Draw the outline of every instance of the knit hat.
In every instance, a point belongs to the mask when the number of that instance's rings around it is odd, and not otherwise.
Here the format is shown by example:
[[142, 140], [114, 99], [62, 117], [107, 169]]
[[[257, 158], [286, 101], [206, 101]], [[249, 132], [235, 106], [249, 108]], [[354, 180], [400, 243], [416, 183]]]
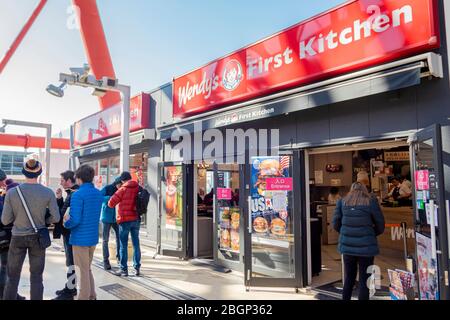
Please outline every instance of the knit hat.
[[0, 181], [2, 181], [6, 179], [7, 178], [6, 173], [2, 170], [0, 168]]
[[5, 181], [6, 187], [6, 191], [10, 191], [9, 190], [18, 186], [19, 186], [19, 183], [14, 182], [14, 180], [12, 179], [8, 179]]
[[31, 180], [40, 176], [42, 172], [42, 166], [40, 162], [34, 159], [29, 159], [24, 165], [22, 171], [23, 175]]

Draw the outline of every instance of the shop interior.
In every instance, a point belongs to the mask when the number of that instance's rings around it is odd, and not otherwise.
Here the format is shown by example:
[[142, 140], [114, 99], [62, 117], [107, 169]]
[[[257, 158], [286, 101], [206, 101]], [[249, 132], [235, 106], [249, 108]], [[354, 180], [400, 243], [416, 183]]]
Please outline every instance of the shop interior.
[[[332, 149], [312, 150], [309, 157], [311, 234], [312, 285], [315, 287], [342, 286], [342, 268], [341, 257], [337, 249], [339, 235], [333, 228], [331, 223], [337, 199], [345, 197], [360, 171], [364, 171], [368, 173], [370, 180], [370, 191], [378, 198], [386, 223], [385, 233], [377, 238], [380, 248], [380, 255], [375, 258], [375, 265], [380, 266], [382, 291], [388, 291], [389, 283], [388, 269], [398, 269], [407, 270], [406, 257], [415, 255], [414, 222], [414, 214], [411, 197], [413, 192], [411, 182], [411, 166], [409, 154], [409, 146], [403, 141], [383, 143], [374, 143], [364, 146], [349, 146]], [[406, 235], [407, 242], [403, 241]]]

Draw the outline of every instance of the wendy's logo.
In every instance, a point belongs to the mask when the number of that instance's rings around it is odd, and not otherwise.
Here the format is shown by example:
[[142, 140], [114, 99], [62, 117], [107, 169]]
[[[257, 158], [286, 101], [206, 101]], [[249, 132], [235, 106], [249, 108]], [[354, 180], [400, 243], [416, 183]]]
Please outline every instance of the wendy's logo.
[[243, 71], [241, 64], [237, 60], [233, 59], [233, 60], [228, 61], [224, 69], [223, 74], [222, 84], [224, 88], [228, 91], [234, 91], [239, 85], [243, 79], [244, 78]]

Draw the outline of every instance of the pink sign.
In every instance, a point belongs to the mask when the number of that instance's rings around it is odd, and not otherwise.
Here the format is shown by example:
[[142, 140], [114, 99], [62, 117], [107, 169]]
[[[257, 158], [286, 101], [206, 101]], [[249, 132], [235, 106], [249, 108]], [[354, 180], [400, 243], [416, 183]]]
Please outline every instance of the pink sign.
[[419, 170], [421, 171], [416, 171], [415, 175], [416, 185], [416, 189], [419, 190], [429, 190], [429, 171], [427, 170]]
[[267, 178], [266, 181], [266, 190], [271, 191], [292, 191], [293, 189], [293, 178]]
[[220, 200], [231, 200], [232, 198], [232, 189], [228, 188], [218, 188], [217, 191], [217, 199]]

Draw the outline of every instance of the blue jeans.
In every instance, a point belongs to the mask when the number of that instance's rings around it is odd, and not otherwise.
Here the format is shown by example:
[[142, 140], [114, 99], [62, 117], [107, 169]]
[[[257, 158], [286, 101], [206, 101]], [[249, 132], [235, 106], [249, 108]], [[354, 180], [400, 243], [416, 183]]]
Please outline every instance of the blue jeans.
[[133, 247], [133, 265], [135, 269], [139, 269], [141, 265], [141, 256], [139, 240], [140, 221], [138, 219], [137, 221], [120, 223], [119, 227], [120, 247], [120, 262], [122, 271], [128, 271], [128, 242], [129, 234], [131, 234], [132, 243]]
[[103, 257], [103, 261], [105, 262], [109, 262], [109, 256], [110, 258], [109, 249], [109, 240], [111, 228], [114, 230], [116, 237], [116, 256], [119, 261], [120, 257], [120, 245], [119, 230], [119, 226], [115, 223], [102, 223], [103, 229], [102, 235]]

